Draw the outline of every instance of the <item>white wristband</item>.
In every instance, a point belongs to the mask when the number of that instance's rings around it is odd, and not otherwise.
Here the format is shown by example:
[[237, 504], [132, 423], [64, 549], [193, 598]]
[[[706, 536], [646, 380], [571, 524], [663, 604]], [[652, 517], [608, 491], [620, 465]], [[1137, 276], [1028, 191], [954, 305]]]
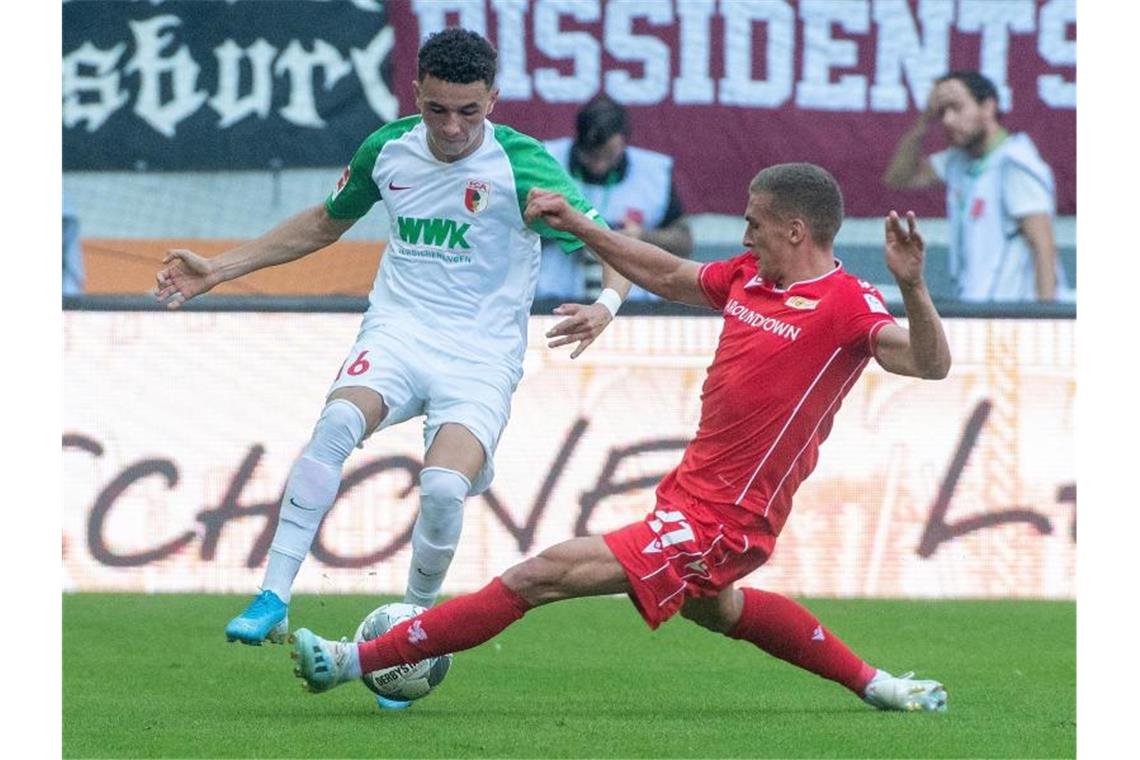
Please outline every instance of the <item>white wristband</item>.
[[623, 302], [621, 296], [614, 290], [610, 288], [602, 290], [595, 302], [604, 305], [611, 315], [611, 318], [615, 317]]

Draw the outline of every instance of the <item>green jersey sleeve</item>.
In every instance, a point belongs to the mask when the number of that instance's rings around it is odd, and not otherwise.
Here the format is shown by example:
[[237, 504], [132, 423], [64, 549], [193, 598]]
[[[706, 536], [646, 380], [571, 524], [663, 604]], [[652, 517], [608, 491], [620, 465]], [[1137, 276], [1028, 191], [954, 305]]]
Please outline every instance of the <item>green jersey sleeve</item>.
[[384, 144], [403, 135], [418, 124], [421, 118], [417, 115], [408, 117], [386, 124], [367, 138], [358, 148], [334, 189], [324, 203], [330, 217], [338, 219], [360, 219], [382, 196], [373, 179], [372, 173]]
[[[495, 125], [495, 136], [506, 152], [514, 174], [516, 190], [520, 211], [525, 210], [529, 191], [535, 187], [560, 193], [566, 198], [569, 204], [589, 217], [601, 226], [609, 228], [603, 218], [582, 195], [576, 183], [549, 153], [540, 142], [509, 127]], [[542, 236], [555, 239], [565, 254], [583, 247], [583, 242], [566, 232], [554, 230], [540, 220], [536, 220], [529, 227]]]

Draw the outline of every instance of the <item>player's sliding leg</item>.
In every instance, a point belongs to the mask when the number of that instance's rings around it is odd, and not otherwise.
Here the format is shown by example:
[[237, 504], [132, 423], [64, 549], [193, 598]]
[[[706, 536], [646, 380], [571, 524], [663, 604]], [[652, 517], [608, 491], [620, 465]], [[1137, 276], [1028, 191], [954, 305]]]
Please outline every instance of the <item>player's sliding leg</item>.
[[895, 710], [945, 710], [947, 693], [939, 682], [924, 680], [912, 680], [909, 674], [897, 678], [864, 662], [804, 607], [781, 595], [750, 588], [738, 590], [729, 588], [716, 597], [688, 599], [680, 612], [683, 616], [705, 627], [733, 638], [749, 641], [769, 654], [844, 686], [876, 708]]
[[464, 650], [485, 642], [522, 617], [531, 605], [497, 578], [482, 589], [472, 594], [455, 597], [407, 621], [402, 622], [378, 638], [358, 644], [354, 642], [326, 640], [303, 628], [297, 630], [290, 637], [293, 644], [294, 674], [303, 679], [308, 690], [319, 693], [369, 672], [402, 663], [411, 663], [430, 657]]
[[416, 662], [426, 658], [465, 650], [484, 643], [521, 618], [531, 607], [568, 598], [626, 592], [629, 588], [623, 569], [600, 537], [583, 537], [563, 542], [515, 566], [475, 593], [456, 597], [397, 625], [380, 637], [360, 644], [326, 640], [303, 628], [293, 633], [294, 674], [303, 679], [310, 691], [321, 692], [370, 672], [398, 664]]
[[301, 565], [308, 553], [323, 517], [331, 507], [339, 490], [344, 462], [353, 450], [383, 415], [383, 402], [375, 392], [360, 388], [348, 388], [333, 394], [317, 422], [311, 439], [294, 464], [286, 483], [276, 531], [270, 550], [261, 591], [244, 611], [226, 625], [225, 634], [228, 640], [257, 645], [267, 639], [275, 643], [283, 643], [288, 632], [287, 612], [293, 583]]

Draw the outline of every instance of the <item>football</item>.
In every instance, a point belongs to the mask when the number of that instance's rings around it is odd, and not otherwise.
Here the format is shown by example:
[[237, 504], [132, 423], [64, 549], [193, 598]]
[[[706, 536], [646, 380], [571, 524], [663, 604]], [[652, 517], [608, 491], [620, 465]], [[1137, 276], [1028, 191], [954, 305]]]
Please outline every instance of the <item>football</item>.
[[[399, 665], [366, 674], [361, 678], [366, 687], [374, 693], [387, 699], [411, 701], [425, 697], [442, 682], [451, 665], [453, 655], [449, 654], [409, 664]], [[371, 640], [383, 634], [395, 625], [425, 611], [424, 607], [403, 603], [388, 603], [377, 608], [367, 615], [357, 628], [354, 638], [357, 642]]]

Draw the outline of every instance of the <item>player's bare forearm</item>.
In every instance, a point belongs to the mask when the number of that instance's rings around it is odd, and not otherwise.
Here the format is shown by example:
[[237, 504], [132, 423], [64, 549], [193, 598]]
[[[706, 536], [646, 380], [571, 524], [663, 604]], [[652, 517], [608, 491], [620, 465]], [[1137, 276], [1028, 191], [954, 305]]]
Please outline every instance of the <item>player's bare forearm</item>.
[[898, 284], [908, 319], [908, 326], [905, 330], [897, 325], [887, 325], [877, 332], [875, 354], [879, 364], [892, 373], [929, 379], [942, 379], [948, 374], [951, 362], [949, 347], [940, 318], [927, 290], [923, 274], [925, 255], [925, 245], [913, 211], [907, 212], [905, 226], [896, 211], [891, 211], [885, 221], [885, 255], [887, 266]]
[[1053, 301], [1056, 297], [1057, 286], [1056, 271], [1057, 253], [1053, 233], [1051, 217], [1047, 214], [1036, 214], [1019, 219], [1019, 225], [1034, 255], [1035, 273], [1035, 286], [1037, 299], [1041, 301]]
[[211, 268], [218, 282], [225, 282], [257, 270], [290, 262], [303, 257], [335, 242], [355, 221], [330, 218], [322, 204], [304, 210], [282, 222], [261, 236], [211, 259]]
[[682, 221], [678, 221], [664, 228], [643, 231], [641, 239], [646, 242], [659, 247], [676, 256], [687, 259], [691, 258], [693, 247], [692, 235], [687, 224]]
[[899, 284], [908, 320], [909, 348], [912, 363], [913, 375], [927, 379], [941, 379], [946, 377], [951, 367], [951, 354], [941, 319], [923, 282], [915, 284]]
[[352, 220], [343, 221], [330, 218], [322, 205], [298, 213], [260, 237], [212, 258], [205, 258], [189, 250], [181, 249], [169, 250], [163, 260], [163, 267], [156, 275], [155, 297], [169, 309], [176, 309], [189, 300], [207, 292], [217, 285], [256, 270], [289, 262], [326, 246], [338, 239], [353, 224]]
[[614, 290], [621, 298], [624, 301], [628, 295], [631, 285], [630, 281], [619, 272], [611, 265], [603, 261], [602, 264], [602, 288]]
[[599, 226], [580, 213], [573, 212], [568, 230], [591, 249], [607, 264], [631, 282], [665, 299], [706, 307], [707, 301], [698, 283], [699, 264], [677, 257], [654, 245]]
[[599, 226], [567, 203], [564, 197], [555, 192], [535, 188], [530, 191], [524, 217], [529, 224], [541, 218], [553, 229], [569, 232], [597, 254], [599, 258], [631, 282], [666, 299], [706, 307], [708, 303], [699, 284], [700, 265], [677, 257], [660, 248], [620, 233]]

